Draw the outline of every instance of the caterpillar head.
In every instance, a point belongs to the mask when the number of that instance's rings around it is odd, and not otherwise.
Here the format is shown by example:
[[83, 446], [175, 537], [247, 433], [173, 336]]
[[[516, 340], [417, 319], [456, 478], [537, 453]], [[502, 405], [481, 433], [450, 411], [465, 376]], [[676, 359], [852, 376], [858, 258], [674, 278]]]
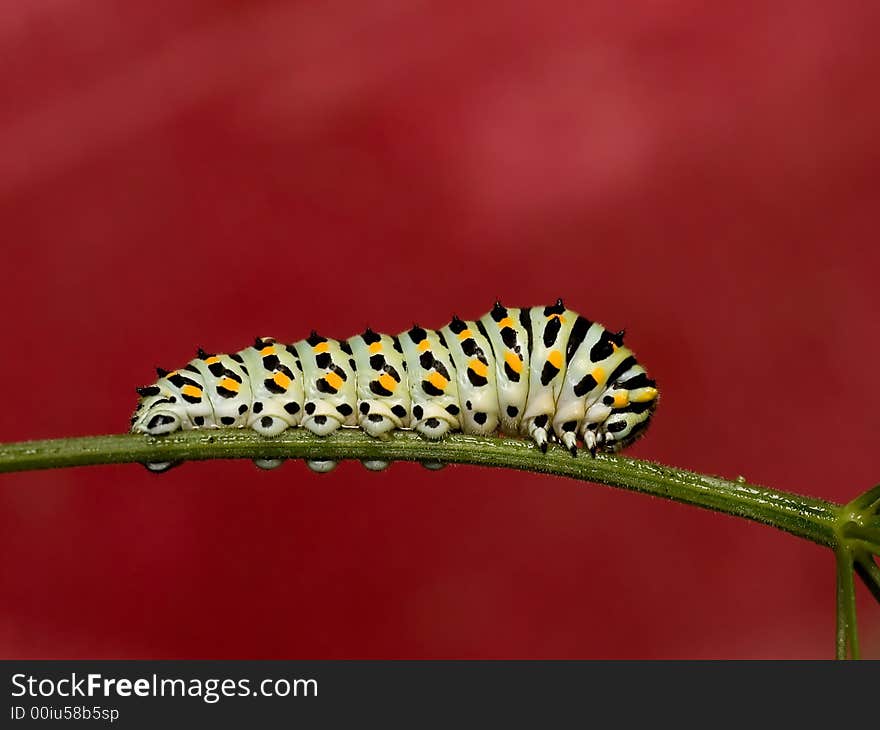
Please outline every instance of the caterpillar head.
[[658, 402], [658, 398], [655, 390], [655, 396], [642, 407], [622, 412], [612, 412], [602, 422], [585, 424], [584, 441], [588, 448], [592, 450], [596, 449], [607, 452], [617, 452], [630, 445], [644, 434]]
[[138, 392], [141, 396], [131, 421], [131, 433], [143, 433], [155, 436], [171, 433], [182, 428], [181, 411], [176, 396], [161, 391], [158, 386], [151, 386], [147, 388], [139, 388]]

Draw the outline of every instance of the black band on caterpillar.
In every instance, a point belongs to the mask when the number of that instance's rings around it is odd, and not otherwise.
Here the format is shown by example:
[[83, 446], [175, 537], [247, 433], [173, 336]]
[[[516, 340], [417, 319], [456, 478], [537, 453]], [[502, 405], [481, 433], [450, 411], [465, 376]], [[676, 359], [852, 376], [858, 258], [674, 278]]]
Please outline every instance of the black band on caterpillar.
[[[253, 345], [235, 354], [210, 354], [199, 348], [196, 359], [176, 371], [157, 370], [159, 379], [154, 385], [137, 389], [140, 399], [131, 422], [131, 432], [160, 435], [183, 429], [248, 427], [269, 438], [298, 425], [322, 437], [341, 427], [359, 427], [376, 438], [396, 429], [413, 429], [432, 441], [454, 431], [484, 435], [499, 432], [530, 437], [543, 450], [555, 439], [576, 456], [578, 440], [592, 453], [618, 451], [643, 434], [660, 397], [656, 385], [623, 342], [624, 331], [614, 333], [566, 308], [559, 299], [555, 305], [522, 309], [507, 308], [496, 302], [492, 310], [476, 322], [457, 318], [436, 332], [416, 326], [394, 337], [368, 330], [342, 342], [312, 332], [308, 338], [287, 346], [267, 337], [257, 338]], [[328, 471], [335, 463], [326, 460], [309, 464], [318, 471]], [[260, 467], [278, 466], [279, 460], [260, 460]], [[171, 465], [155, 464], [150, 467], [158, 472]], [[370, 462], [370, 468], [381, 468], [382, 462]]]

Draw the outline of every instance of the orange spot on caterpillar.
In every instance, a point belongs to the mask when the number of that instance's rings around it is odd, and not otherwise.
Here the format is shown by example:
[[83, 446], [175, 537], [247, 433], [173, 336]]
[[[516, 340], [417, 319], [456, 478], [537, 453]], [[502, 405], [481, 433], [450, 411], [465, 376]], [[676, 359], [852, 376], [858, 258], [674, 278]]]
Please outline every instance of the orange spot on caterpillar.
[[486, 377], [488, 371], [487, 366], [483, 362], [478, 359], [474, 358], [469, 362], [468, 366], [473, 372], [482, 377]]
[[449, 381], [444, 376], [434, 370], [428, 377], [427, 379], [433, 386], [439, 390], [444, 390], [448, 384]]
[[343, 381], [341, 377], [334, 372], [328, 372], [325, 376], [326, 381], [334, 390], [338, 390], [342, 387]]

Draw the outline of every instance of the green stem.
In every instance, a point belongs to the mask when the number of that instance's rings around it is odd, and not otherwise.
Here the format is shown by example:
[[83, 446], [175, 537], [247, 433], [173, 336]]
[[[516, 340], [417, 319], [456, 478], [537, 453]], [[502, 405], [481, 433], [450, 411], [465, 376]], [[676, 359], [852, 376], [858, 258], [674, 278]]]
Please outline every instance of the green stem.
[[858, 540], [866, 542], [869, 549], [877, 550], [876, 546], [880, 546], [880, 528], [866, 527], [861, 526], [853, 522], [848, 522], [842, 526], [842, 535], [849, 540]]
[[836, 657], [840, 659], [846, 659], [849, 653], [852, 659], [859, 659], [859, 651], [856, 615], [855, 590], [853, 578], [853, 556], [849, 546], [840, 546], [835, 550], [837, 569], [837, 634]]
[[179, 432], [158, 439], [140, 435], [112, 435], [0, 444], [0, 473], [61, 467], [140, 462], [171, 462], [228, 458], [409, 461], [453, 463], [511, 468], [555, 475], [631, 490], [759, 522], [833, 549], [837, 559], [837, 656], [859, 658], [853, 573], [854, 569], [880, 602], [880, 570], [868, 552], [880, 552], [876, 510], [880, 486], [843, 505], [747, 483], [742, 480], [732, 481], [620, 456], [579, 454], [575, 459], [564, 449], [553, 446], [544, 454], [529, 441], [454, 434], [439, 442], [429, 442], [410, 431], [400, 431], [383, 440], [371, 438], [358, 429], [344, 429], [321, 439], [302, 429], [292, 429], [273, 439], [266, 439], [250, 430], [223, 429]]
[[880, 505], [880, 485], [878, 485], [860, 495], [849, 503], [848, 507], [857, 512], [867, 512]]
[[728, 480], [619, 456], [601, 455], [594, 458], [583, 452], [573, 459], [563, 448], [550, 448], [545, 455], [528, 441], [454, 434], [439, 442], [429, 442], [412, 432], [401, 431], [386, 440], [373, 439], [357, 429], [343, 429], [326, 438], [317, 438], [303, 429], [291, 429], [275, 439], [268, 440], [250, 431], [231, 429], [179, 432], [158, 439], [139, 435], [112, 435], [0, 444], [0, 472], [128, 462], [156, 462], [226, 458], [260, 458], [355, 459], [429, 461], [503, 467], [552, 474], [641, 492], [764, 523], [825, 546], [835, 547], [839, 539], [835, 526], [840, 506], [833, 503], [742, 482]]
[[880, 602], [880, 570], [873, 558], [869, 553], [864, 551], [856, 553], [854, 567], [856, 572], [877, 601]]

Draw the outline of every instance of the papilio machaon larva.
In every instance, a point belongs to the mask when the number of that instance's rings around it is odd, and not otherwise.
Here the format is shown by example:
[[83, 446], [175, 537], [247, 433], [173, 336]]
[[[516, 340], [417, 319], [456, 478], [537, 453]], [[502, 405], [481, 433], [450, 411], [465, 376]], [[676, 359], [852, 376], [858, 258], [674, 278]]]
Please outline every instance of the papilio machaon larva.
[[[579, 438], [590, 452], [615, 452], [633, 442], [645, 429], [659, 399], [656, 385], [623, 342], [624, 331], [614, 333], [568, 309], [558, 300], [555, 305], [517, 309], [496, 305], [478, 321], [455, 318], [440, 330], [426, 330], [417, 325], [395, 337], [370, 330], [342, 342], [316, 334], [288, 346], [265, 336], [238, 353], [209, 355], [200, 348], [196, 358], [176, 371], [157, 370], [160, 379], [153, 385], [137, 389], [140, 399], [131, 422], [131, 432], [161, 436], [181, 429], [249, 427], [266, 437], [274, 437], [290, 427], [301, 426], [322, 437], [341, 427], [359, 427], [376, 438], [396, 429], [412, 429], [434, 441], [453, 431], [483, 435], [499, 432], [530, 437], [545, 452], [550, 439], [557, 440], [575, 456]], [[330, 471], [336, 462], [325, 460], [307, 462], [316, 471]], [[147, 464], [153, 471], [165, 471], [172, 463]], [[256, 464], [270, 469], [282, 461], [265, 459]], [[385, 462], [366, 462], [370, 469], [384, 468]]]

